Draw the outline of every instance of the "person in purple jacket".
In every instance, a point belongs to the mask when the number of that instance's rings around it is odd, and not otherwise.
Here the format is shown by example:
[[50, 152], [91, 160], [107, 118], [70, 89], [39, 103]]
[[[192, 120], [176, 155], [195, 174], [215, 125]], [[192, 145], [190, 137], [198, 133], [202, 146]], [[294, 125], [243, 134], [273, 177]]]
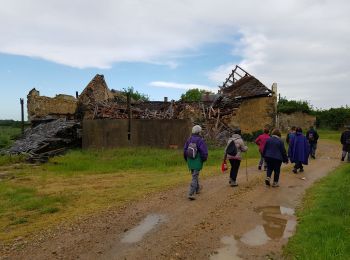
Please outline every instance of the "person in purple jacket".
[[300, 173], [304, 171], [303, 165], [308, 165], [309, 149], [309, 144], [305, 136], [303, 135], [301, 127], [297, 127], [295, 135], [290, 141], [289, 146], [288, 153], [288, 157], [289, 157], [291, 162], [295, 164], [293, 169], [293, 173], [297, 174], [298, 168]]
[[[195, 194], [199, 194], [200, 190], [199, 179], [199, 173], [203, 166], [203, 164], [207, 159], [208, 155], [208, 151], [207, 146], [204, 140], [200, 135], [202, 129], [199, 125], [195, 125], [192, 129], [192, 134], [185, 143], [183, 152], [184, 158], [188, 165], [189, 170], [190, 170], [192, 175], [192, 179], [189, 190], [188, 199], [193, 200], [195, 199]], [[195, 158], [189, 158], [188, 153], [188, 149], [191, 145], [195, 144]]]
[[274, 173], [274, 178], [273, 182], [272, 187], [278, 187], [279, 178], [281, 166], [282, 162], [288, 163], [287, 153], [285, 148], [284, 143], [281, 139], [281, 133], [279, 129], [274, 129], [272, 132], [272, 136], [267, 140], [262, 154], [265, 159], [267, 163], [267, 176], [265, 180], [265, 184], [270, 187], [270, 181], [273, 171]]

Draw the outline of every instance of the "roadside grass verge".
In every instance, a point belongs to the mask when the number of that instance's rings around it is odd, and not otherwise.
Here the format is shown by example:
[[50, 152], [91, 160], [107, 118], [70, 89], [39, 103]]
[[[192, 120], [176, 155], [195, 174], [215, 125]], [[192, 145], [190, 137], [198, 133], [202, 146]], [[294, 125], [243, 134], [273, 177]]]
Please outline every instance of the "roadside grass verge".
[[324, 178], [307, 191], [304, 199], [302, 208], [296, 212], [299, 220], [296, 233], [289, 241], [284, 250], [285, 257], [296, 259], [350, 259], [350, 194], [349, 190], [350, 184], [350, 164], [345, 164]]
[[[191, 178], [182, 154], [182, 150], [172, 150], [141, 147], [104, 150], [90, 150], [86, 151], [78, 150], [70, 151], [66, 155], [53, 158], [47, 163], [37, 166], [22, 164], [15, 168], [7, 169], [12, 178], [3, 178], [0, 182], [0, 240], [9, 242], [16, 237], [29, 235], [40, 230], [62, 222], [71, 223], [76, 217], [91, 214], [111, 207], [115, 208], [129, 202], [144, 198], [152, 193], [166, 190], [179, 185], [189, 183]], [[220, 168], [223, 156], [223, 148], [209, 148], [209, 158], [205, 165], [201, 174], [201, 179], [220, 174]], [[256, 164], [259, 156], [256, 144], [249, 144], [248, 165]]]

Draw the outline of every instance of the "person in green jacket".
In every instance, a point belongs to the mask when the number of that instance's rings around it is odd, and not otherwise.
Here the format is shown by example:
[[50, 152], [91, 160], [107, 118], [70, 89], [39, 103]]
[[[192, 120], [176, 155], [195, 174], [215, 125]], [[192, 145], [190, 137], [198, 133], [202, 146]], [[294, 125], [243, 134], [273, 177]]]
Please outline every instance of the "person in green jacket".
[[188, 197], [191, 201], [195, 199], [195, 194], [198, 194], [200, 189], [199, 182], [199, 172], [203, 167], [203, 163], [207, 160], [208, 156], [208, 151], [207, 146], [204, 140], [200, 135], [202, 129], [199, 125], [195, 125], [192, 129], [192, 135], [189, 137], [184, 146], [184, 153], [183, 151], [184, 158], [188, 165], [188, 167], [191, 172], [192, 176], [192, 180], [190, 186]]

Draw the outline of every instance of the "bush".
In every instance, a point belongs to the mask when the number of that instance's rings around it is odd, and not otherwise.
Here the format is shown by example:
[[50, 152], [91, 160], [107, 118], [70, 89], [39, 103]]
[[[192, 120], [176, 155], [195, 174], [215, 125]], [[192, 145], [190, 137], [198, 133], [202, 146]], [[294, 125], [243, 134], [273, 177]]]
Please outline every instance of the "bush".
[[292, 100], [288, 100], [285, 98], [280, 98], [277, 105], [277, 109], [279, 113], [285, 113], [290, 114], [296, 112], [310, 113], [312, 112], [312, 108], [310, 104], [306, 101], [301, 101], [303, 100], [298, 101]]
[[190, 89], [185, 93], [181, 95], [181, 101], [201, 101], [202, 97], [202, 94], [204, 94], [209, 91], [204, 90], [200, 90], [196, 88], [197, 89]]
[[256, 131], [255, 131], [251, 133], [243, 133], [242, 136], [243, 140], [247, 141], [248, 142], [254, 142], [258, 136], [262, 134], [263, 132], [263, 130], [258, 130]]
[[330, 129], [337, 130], [341, 128], [346, 124], [350, 124], [350, 107], [345, 106], [347, 107], [333, 108], [326, 110], [317, 110], [313, 112], [316, 116], [316, 123], [317, 127]]
[[134, 88], [132, 87], [128, 87], [126, 90], [124, 87], [123, 91], [125, 96], [129, 93], [130, 93], [131, 98], [136, 101], [149, 101], [149, 96], [145, 94], [141, 93], [137, 92], [139, 91], [134, 90]]

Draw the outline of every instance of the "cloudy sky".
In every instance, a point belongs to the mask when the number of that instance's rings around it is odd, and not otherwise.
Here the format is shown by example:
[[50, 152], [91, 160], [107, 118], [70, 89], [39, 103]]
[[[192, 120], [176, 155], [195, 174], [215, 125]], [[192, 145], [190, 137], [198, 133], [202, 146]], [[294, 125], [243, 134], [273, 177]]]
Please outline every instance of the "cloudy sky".
[[263, 0], [236, 1], [232, 0], [108, 0], [93, 1], [87, 0], [0, 0], [0, 89], [0, 119], [20, 119], [19, 97], [25, 98], [29, 90], [35, 87], [42, 95], [51, 96], [61, 93], [74, 95], [76, 91], [82, 91], [95, 74], [103, 74], [110, 88], [121, 89], [133, 86], [137, 91], [149, 95], [152, 100], [162, 100], [164, 96], [177, 100], [189, 88], [199, 88], [217, 91], [217, 86], [222, 83], [237, 63], [269, 87], [276, 81], [280, 94], [290, 99], [307, 100], [317, 109], [350, 105], [350, 1], [344, 0]]

